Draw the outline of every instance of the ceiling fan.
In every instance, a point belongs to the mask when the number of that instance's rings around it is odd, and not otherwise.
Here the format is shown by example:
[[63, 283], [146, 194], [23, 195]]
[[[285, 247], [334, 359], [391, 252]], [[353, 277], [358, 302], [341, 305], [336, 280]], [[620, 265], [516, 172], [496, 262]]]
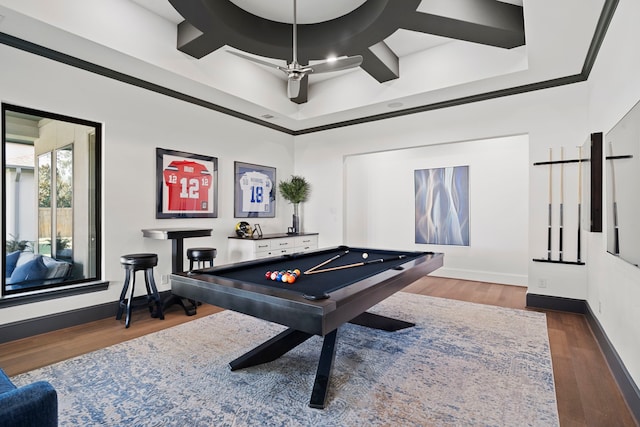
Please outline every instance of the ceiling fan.
[[226, 51], [232, 54], [259, 64], [278, 69], [286, 74], [288, 79], [287, 92], [289, 98], [294, 99], [298, 97], [300, 93], [301, 80], [308, 74], [315, 74], [338, 71], [357, 67], [362, 63], [363, 57], [358, 55], [323, 61], [313, 65], [307, 65], [303, 66], [298, 63], [297, 56], [297, 0], [293, 0], [293, 53], [292, 62], [285, 67], [240, 53], [233, 51]]

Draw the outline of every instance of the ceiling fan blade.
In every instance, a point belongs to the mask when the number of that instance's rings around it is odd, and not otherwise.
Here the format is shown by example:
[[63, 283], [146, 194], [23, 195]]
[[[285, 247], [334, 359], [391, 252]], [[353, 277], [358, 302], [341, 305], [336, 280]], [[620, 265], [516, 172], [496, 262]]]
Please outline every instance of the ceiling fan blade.
[[358, 55], [330, 61], [326, 61], [313, 65], [307, 66], [312, 69], [314, 74], [337, 71], [358, 67], [363, 61], [363, 56]]
[[241, 58], [246, 59], [255, 63], [273, 68], [279, 69], [280, 70], [286, 72], [286, 68], [283, 67], [279, 65], [250, 56], [244, 54], [229, 50], [225, 51]]
[[288, 79], [287, 90], [288, 98], [293, 99], [298, 97], [300, 93], [301, 81], [300, 79], [290, 78]]

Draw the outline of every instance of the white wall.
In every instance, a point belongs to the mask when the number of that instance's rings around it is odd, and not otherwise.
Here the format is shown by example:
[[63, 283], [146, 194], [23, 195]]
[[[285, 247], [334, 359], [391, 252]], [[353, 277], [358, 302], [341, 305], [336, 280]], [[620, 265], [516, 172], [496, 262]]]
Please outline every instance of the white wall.
[[[529, 201], [528, 190], [528, 178], [529, 148], [527, 135], [508, 137], [433, 145], [413, 148], [346, 156], [344, 161], [345, 175], [345, 234], [344, 243], [352, 246], [375, 247], [447, 252], [444, 267], [438, 270], [434, 275], [527, 286]], [[415, 244], [415, 207], [414, 170], [469, 165], [470, 246], [450, 246]]]
[[[528, 179], [527, 197], [529, 221], [523, 221], [528, 241], [524, 243], [528, 254], [526, 271], [509, 271], [511, 258], [501, 257], [494, 261], [493, 270], [502, 265], [502, 272], [513, 275], [528, 274], [529, 292], [586, 300], [586, 268], [581, 266], [539, 263], [530, 260], [545, 257], [547, 245], [548, 173], [547, 168], [531, 165], [535, 162], [548, 160], [550, 146], [556, 154], [563, 145], [567, 151], [584, 142], [588, 136], [587, 125], [587, 84], [576, 84], [557, 88], [417, 114], [296, 137], [296, 172], [308, 178], [312, 186], [311, 199], [303, 205], [306, 230], [320, 232], [320, 246], [327, 246], [344, 243], [343, 226], [350, 213], [345, 211], [345, 204], [344, 160], [347, 156], [461, 142], [482, 144], [484, 140], [520, 135], [529, 135], [528, 164], [522, 165], [522, 157], [513, 160], [505, 157], [504, 162], [513, 161], [525, 168]], [[459, 248], [441, 246], [446, 261], [449, 257], [455, 260], [455, 269], [472, 271], [480, 269], [470, 257], [464, 257]], [[567, 168], [565, 182], [567, 204], [577, 206], [577, 171]], [[514, 240], [501, 250], [505, 253], [512, 252], [522, 255], [522, 243]], [[499, 229], [505, 217], [498, 215], [484, 224], [491, 229]], [[577, 209], [565, 211], [565, 224], [577, 224]], [[564, 244], [567, 253], [576, 253], [576, 240], [573, 236]], [[413, 203], [403, 209], [405, 220], [412, 226]], [[416, 248], [412, 235], [406, 235], [403, 247]], [[501, 174], [497, 160], [494, 165], [496, 176]], [[554, 256], [557, 256], [557, 234], [554, 238]], [[554, 212], [554, 223], [557, 224], [557, 205]], [[555, 182], [554, 191], [559, 192], [559, 182]], [[513, 280], [513, 284], [520, 284], [521, 280]], [[539, 288], [542, 279], [545, 287]], [[477, 242], [471, 241], [472, 249]]]
[[[240, 219], [233, 218], [234, 160], [276, 167], [279, 179], [293, 173], [293, 137], [288, 135], [99, 76], [0, 45], [0, 101], [103, 123], [104, 129], [102, 153], [103, 177], [103, 247], [103, 278], [111, 282], [107, 291], [35, 303], [24, 306], [6, 307], [0, 310], [0, 324], [4, 324], [117, 300], [122, 286], [124, 274], [119, 262], [119, 255], [137, 252], [153, 252], [158, 254], [160, 262], [154, 273], [160, 290], [169, 290], [169, 284], [161, 284], [161, 277], [171, 273], [171, 242], [144, 238], [140, 229], [154, 227], [213, 227], [213, 237], [186, 239], [185, 246], [212, 246], [218, 249], [217, 265], [226, 262], [227, 237], [233, 234], [235, 225]], [[218, 219], [155, 219], [156, 147], [178, 150], [217, 157], [219, 164]], [[292, 207], [278, 196], [276, 207], [276, 218], [260, 220], [264, 233], [284, 232], [290, 221]], [[144, 293], [144, 287], [138, 287], [137, 292]]]
[[13, 207], [17, 204], [23, 212], [27, 208], [29, 217], [20, 218], [20, 221], [15, 222], [15, 210], [12, 210], [10, 214], [6, 216], [7, 227], [6, 237], [9, 241], [15, 239], [19, 240], [34, 241], [36, 230], [32, 225], [36, 223], [36, 210], [34, 206], [35, 190], [35, 178], [33, 169], [26, 170], [22, 169], [19, 180], [20, 181], [16, 181], [17, 173], [15, 169], [6, 170], [5, 177], [7, 184], [5, 197], [8, 205]]
[[[603, 226], [604, 233], [592, 234], [589, 243], [589, 256], [588, 261], [589, 271], [587, 300], [637, 385], [640, 385], [640, 269], [607, 253], [606, 248], [606, 232], [608, 219], [605, 214]], [[626, 48], [640, 38], [640, 3], [630, 0], [622, 0], [619, 4], [589, 79], [589, 126], [591, 131], [602, 131], [606, 134], [640, 99], [640, 51], [635, 48]]]

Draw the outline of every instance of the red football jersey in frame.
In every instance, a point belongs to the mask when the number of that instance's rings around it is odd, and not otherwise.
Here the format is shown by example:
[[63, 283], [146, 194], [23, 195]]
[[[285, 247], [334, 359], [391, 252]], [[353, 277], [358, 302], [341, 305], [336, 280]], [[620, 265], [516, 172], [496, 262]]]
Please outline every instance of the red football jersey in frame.
[[206, 212], [210, 210], [209, 191], [213, 181], [211, 172], [203, 164], [190, 160], [174, 160], [163, 171], [165, 184], [168, 189], [168, 211], [201, 211]]

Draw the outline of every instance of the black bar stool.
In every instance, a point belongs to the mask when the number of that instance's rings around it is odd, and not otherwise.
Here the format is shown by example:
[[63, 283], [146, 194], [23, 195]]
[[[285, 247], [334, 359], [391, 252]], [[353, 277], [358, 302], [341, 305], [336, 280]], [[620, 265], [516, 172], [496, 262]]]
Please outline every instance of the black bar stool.
[[209, 262], [209, 267], [213, 267], [213, 261], [217, 254], [217, 250], [215, 248], [205, 247], [201, 247], [197, 248], [191, 248], [187, 249], [187, 257], [189, 260], [189, 271], [193, 270], [195, 262], [196, 268], [202, 268], [206, 267], [205, 262]]
[[[135, 286], [135, 273], [140, 270], [144, 270], [147, 294], [146, 299], [146, 304], [152, 317], [157, 317], [164, 320], [161, 302], [154, 279], [153, 272], [153, 268], [158, 264], [158, 258], [156, 254], [148, 253], [122, 255], [119, 260], [125, 271], [125, 278], [123, 287], [119, 301], [119, 306], [116, 319], [120, 320], [125, 309], [126, 309], [126, 315], [125, 326], [127, 329], [130, 325], [132, 302], [134, 296]], [[131, 279], [131, 286], [127, 299], [127, 291]], [[156, 310], [154, 313], [154, 304]]]

